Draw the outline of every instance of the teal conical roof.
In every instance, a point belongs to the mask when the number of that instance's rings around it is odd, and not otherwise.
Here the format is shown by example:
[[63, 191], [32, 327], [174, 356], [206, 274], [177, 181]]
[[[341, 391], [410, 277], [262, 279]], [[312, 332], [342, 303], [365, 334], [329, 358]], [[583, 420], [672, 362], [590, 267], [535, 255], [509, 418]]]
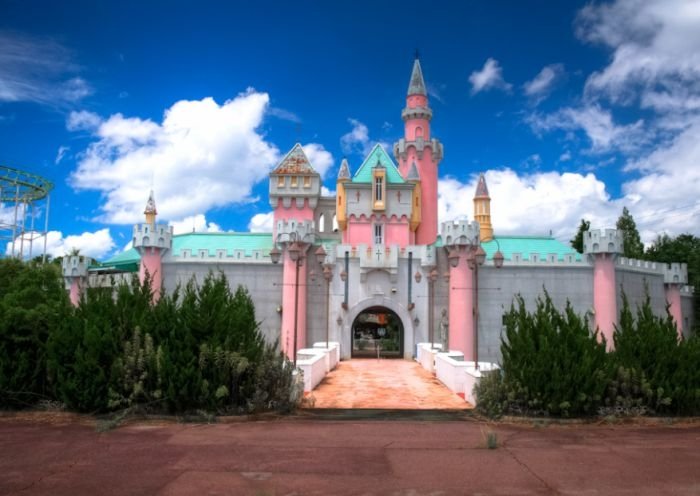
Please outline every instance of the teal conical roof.
[[381, 145], [377, 144], [368, 155], [360, 167], [355, 174], [352, 180], [353, 183], [372, 183], [372, 169], [378, 166], [386, 168], [386, 178], [387, 184], [400, 184], [405, 182], [397, 168], [389, 156]]

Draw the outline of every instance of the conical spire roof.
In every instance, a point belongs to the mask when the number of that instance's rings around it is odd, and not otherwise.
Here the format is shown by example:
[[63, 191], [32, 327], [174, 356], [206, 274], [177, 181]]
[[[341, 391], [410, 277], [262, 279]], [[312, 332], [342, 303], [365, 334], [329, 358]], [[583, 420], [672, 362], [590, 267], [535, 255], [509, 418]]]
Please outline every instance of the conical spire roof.
[[489, 194], [484, 174], [480, 173], [475, 195], [475, 198], [485, 197], [488, 198]]
[[418, 58], [416, 58], [414, 62], [413, 68], [407, 94], [408, 96], [413, 95], [421, 95], [426, 96], [427, 94], [425, 83], [423, 78], [421, 66]]
[[413, 161], [406, 178], [407, 181], [420, 181], [420, 177], [415, 161]]
[[154, 198], [154, 194], [153, 190], [151, 190], [149, 196], [145, 209], [144, 214], [151, 214], [156, 215], [157, 213], [156, 206]]
[[346, 158], [343, 158], [337, 178], [338, 181], [345, 180], [350, 180], [351, 176], [348, 162]]

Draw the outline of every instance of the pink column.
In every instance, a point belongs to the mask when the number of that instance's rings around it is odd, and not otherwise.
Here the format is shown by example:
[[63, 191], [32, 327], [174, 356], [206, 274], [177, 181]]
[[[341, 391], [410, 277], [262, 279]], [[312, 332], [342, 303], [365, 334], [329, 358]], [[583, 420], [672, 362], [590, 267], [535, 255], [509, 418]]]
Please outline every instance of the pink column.
[[615, 273], [614, 254], [606, 253], [595, 254], [594, 268], [593, 295], [593, 300], [595, 315], [595, 323], [602, 335], [606, 340], [608, 350], [612, 350], [614, 345], [613, 339], [614, 327], [617, 321], [616, 278]]
[[81, 298], [81, 283], [80, 278], [76, 277], [72, 277], [71, 279], [70, 294], [69, 292], [70, 301], [73, 306], [78, 306]]
[[669, 311], [675, 322], [679, 337], [682, 337], [682, 314], [681, 299], [680, 286], [677, 284], [665, 284], [665, 294], [667, 302], [670, 306]]
[[282, 325], [280, 337], [280, 345], [282, 350], [291, 361], [293, 359], [294, 317], [295, 287], [296, 267], [296, 263], [290, 259], [288, 252], [284, 249], [283, 283], [282, 290], [283, 294], [282, 299]]
[[300, 268], [299, 277], [298, 311], [297, 351], [298, 350], [306, 347], [306, 332], [307, 310], [307, 270], [310, 270], [309, 264], [315, 263], [314, 251], [306, 246], [304, 248], [306, 255]]
[[473, 331], [474, 327], [472, 273], [466, 261], [466, 252], [460, 250], [459, 266], [450, 268], [449, 313], [449, 349], [464, 352], [465, 359], [474, 360], [473, 339]]
[[139, 281], [143, 284], [146, 278], [147, 272], [151, 279], [152, 297], [153, 303], [157, 302], [160, 295], [162, 284], [162, 262], [160, 250], [161, 249], [150, 247], [149, 248], [145, 248], [141, 256], [141, 261], [139, 273]]

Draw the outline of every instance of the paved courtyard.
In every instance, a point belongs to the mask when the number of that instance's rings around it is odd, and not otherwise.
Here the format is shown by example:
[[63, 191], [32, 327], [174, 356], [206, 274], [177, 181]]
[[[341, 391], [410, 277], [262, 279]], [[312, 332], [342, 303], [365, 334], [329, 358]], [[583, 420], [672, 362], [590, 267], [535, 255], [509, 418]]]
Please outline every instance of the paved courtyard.
[[469, 404], [448, 389], [429, 372], [425, 370], [415, 361], [399, 359], [353, 359], [340, 362], [336, 368], [328, 374], [321, 384], [311, 394], [311, 403], [317, 408], [350, 408], [405, 409], [411, 410], [424, 409], [461, 409], [472, 408]]
[[[493, 426], [473, 421], [433, 422], [375, 421], [354, 422], [312, 421], [295, 418], [210, 425], [165, 423], [140, 423], [97, 434], [91, 419], [76, 420], [72, 415], [26, 416], [19, 418], [0, 417], [0, 495], [282, 495], [453, 495], [474, 494], [527, 495], [700, 495], [700, 425], [660, 426], [608, 426], [586, 425], [537, 427], [531, 424]], [[494, 449], [485, 449], [487, 432], [494, 432], [499, 445]]]

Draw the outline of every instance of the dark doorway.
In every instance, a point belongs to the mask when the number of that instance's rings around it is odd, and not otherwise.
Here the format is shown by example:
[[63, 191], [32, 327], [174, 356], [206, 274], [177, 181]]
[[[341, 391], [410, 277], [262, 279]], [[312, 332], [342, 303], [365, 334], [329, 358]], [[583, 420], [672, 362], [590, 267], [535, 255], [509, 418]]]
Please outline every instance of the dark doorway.
[[352, 357], [370, 357], [403, 358], [403, 326], [399, 317], [392, 311], [384, 307], [371, 307], [359, 314], [352, 325]]

